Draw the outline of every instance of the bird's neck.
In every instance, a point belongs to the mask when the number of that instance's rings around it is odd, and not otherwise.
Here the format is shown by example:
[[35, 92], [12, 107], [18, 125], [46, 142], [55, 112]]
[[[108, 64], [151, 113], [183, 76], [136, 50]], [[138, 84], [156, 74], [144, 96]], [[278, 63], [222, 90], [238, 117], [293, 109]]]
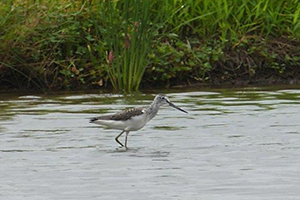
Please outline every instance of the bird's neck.
[[153, 103], [149, 106], [148, 110], [149, 116], [149, 120], [150, 120], [155, 117], [158, 112], [160, 106], [154, 103]]

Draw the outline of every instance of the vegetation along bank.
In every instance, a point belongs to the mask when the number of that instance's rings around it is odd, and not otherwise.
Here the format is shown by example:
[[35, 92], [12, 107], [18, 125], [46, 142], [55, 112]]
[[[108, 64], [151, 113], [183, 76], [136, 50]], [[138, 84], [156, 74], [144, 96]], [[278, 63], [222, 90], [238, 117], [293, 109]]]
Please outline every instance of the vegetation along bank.
[[117, 89], [131, 91], [141, 88], [182, 85], [203, 84], [215, 84], [288, 83], [300, 83], [300, 5], [299, 0], [255, 0], [251, 1], [229, 0], [127, 0], [106, 1], [84, 0], [79, 1], [67, 0], [51, 0], [47, 1], [25, 0], [5, 0], [0, 2], [0, 84], [1, 88], [40, 89], [72, 89], [113, 87]]

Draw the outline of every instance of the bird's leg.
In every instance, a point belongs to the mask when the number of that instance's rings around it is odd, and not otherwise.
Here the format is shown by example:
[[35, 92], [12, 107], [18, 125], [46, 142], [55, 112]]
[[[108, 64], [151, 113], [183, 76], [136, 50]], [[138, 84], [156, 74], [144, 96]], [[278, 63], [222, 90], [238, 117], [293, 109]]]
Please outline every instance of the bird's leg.
[[127, 144], [127, 139], [129, 132], [130, 131], [126, 131], [125, 144], [125, 148], [128, 149]]
[[117, 139], [126, 131], [123, 130], [115, 139], [115, 141], [121, 145], [121, 147], [125, 146]]

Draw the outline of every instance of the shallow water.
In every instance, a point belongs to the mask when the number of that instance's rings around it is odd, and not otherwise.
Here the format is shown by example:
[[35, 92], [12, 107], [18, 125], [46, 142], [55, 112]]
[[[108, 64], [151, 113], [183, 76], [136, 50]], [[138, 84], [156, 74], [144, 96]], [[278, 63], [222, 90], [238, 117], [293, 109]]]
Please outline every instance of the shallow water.
[[177, 91], [167, 94], [174, 103], [189, 112], [189, 114], [182, 113], [168, 106], [163, 107], [155, 118], [138, 132], [131, 132], [129, 136], [128, 151], [119, 150], [114, 138], [120, 131], [103, 129], [96, 125], [90, 124], [88, 118], [107, 113], [113, 113], [126, 108], [150, 104], [153, 98], [152, 94], [142, 94], [125, 98], [121, 95], [113, 95], [97, 93], [71, 93], [48, 95], [0, 94], [0, 199], [12, 200], [21, 199], [39, 200], [44, 199], [106, 199], [137, 199], [228, 199], [232, 200], [257, 199], [299, 199], [300, 193], [300, 89], [286, 89], [282, 88], [273, 89], [263, 88], [229, 89], [216, 89], [197, 91]]

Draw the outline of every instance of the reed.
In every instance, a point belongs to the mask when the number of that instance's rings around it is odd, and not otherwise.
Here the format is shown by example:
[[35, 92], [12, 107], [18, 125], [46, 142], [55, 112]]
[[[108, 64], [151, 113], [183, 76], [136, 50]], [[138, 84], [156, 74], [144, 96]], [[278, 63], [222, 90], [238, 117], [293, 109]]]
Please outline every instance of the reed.
[[110, 81], [115, 89], [123, 90], [127, 91], [138, 90], [143, 75], [148, 63], [147, 57], [152, 43], [153, 35], [152, 33], [153, 29], [150, 25], [150, 14], [151, 0], [126, 0], [124, 1], [105, 1], [103, 5], [106, 8], [100, 11], [99, 18], [103, 19], [103, 26], [105, 30], [101, 27], [95, 26], [101, 34], [102, 38], [107, 44], [107, 58], [106, 70], [109, 76]]

